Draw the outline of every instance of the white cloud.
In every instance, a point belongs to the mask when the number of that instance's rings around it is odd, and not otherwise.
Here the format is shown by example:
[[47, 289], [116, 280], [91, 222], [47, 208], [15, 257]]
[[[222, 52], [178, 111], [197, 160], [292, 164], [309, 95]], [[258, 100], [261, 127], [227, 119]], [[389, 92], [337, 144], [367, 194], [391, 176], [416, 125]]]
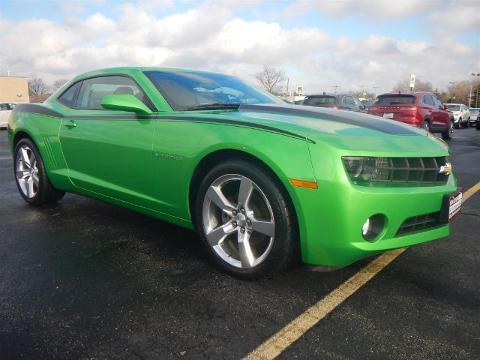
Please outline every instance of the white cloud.
[[318, 11], [326, 15], [342, 18], [351, 16], [364, 18], [379, 22], [388, 21], [395, 18], [403, 18], [410, 16], [418, 15], [429, 11], [445, 2], [446, 1], [418, 0], [398, 0], [394, 1], [390, 0], [328, 0], [320, 1], [298, 0], [293, 5], [288, 8], [288, 12], [295, 14], [299, 14], [312, 11]]
[[[334, 37], [317, 28], [304, 27], [286, 28], [277, 22], [249, 21], [234, 15], [231, 8], [244, 6], [242, 2], [220, 2], [203, 4], [180, 13], [158, 17], [136, 4], [123, 4], [118, 9], [118, 17], [114, 18], [98, 13], [82, 18], [66, 18], [61, 21], [39, 19], [14, 22], [0, 17], [0, 72], [10, 71], [18, 75], [39, 76], [51, 82], [58, 78], [67, 78], [92, 69], [116, 66], [174, 66], [207, 69], [231, 73], [249, 80], [266, 64], [285, 69], [291, 81], [291, 87], [299, 83], [304, 84], [308, 92], [331, 91], [331, 85], [341, 85], [341, 92], [378, 86], [380, 91], [389, 90], [398, 81], [406, 79], [413, 72], [422, 80], [429, 81], [439, 88], [446, 87], [449, 81], [463, 80], [470, 72], [480, 68], [480, 49], [457, 42], [454, 35], [430, 42], [403, 40], [377, 34], [358, 39], [346, 37]], [[412, 2], [397, 9], [404, 16], [415, 9]], [[431, 22], [441, 13], [432, 13]], [[388, 15], [388, 11], [384, 5], [381, 11]], [[463, 29], [472, 29], [470, 25], [462, 25]]]

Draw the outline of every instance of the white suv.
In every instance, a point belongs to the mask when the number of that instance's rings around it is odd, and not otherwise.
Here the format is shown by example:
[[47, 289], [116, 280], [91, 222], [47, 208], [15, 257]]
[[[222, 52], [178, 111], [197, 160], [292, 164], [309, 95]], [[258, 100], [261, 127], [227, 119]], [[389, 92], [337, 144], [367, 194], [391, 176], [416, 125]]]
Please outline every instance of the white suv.
[[464, 127], [468, 127], [469, 122], [470, 118], [470, 113], [469, 109], [466, 105], [462, 104], [452, 103], [447, 103], [449, 104], [444, 104], [447, 106], [448, 110], [452, 112], [454, 117], [454, 124], [455, 128]]
[[15, 104], [7, 103], [0, 103], [0, 128], [6, 128], [7, 126], [7, 121], [9, 116], [11, 112], [15, 106]]

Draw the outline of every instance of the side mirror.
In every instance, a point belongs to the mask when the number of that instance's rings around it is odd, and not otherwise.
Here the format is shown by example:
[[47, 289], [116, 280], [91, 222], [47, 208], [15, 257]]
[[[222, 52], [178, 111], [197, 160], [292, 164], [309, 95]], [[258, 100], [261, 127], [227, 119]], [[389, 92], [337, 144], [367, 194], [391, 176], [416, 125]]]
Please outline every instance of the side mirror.
[[103, 108], [110, 110], [116, 110], [132, 112], [139, 114], [151, 114], [152, 112], [146, 105], [135, 96], [130, 94], [115, 94], [113, 95], [105, 96], [102, 100], [101, 104]]
[[448, 106], [447, 105], [443, 105], [443, 108], [444, 110], [448, 110]]

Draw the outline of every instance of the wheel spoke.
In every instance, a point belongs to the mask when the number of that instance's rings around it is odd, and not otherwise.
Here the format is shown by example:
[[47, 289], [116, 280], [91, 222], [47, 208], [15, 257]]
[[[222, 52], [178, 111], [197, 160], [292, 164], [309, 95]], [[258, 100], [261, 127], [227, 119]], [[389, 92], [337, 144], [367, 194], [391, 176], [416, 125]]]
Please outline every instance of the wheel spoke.
[[272, 237], [275, 235], [275, 222], [271, 221], [252, 220], [252, 230], [259, 233]]
[[251, 180], [245, 177], [242, 177], [241, 180], [239, 189], [238, 200], [238, 204], [239, 206], [248, 207], [248, 203], [251, 195], [253, 191], [253, 184]]
[[26, 183], [26, 189], [27, 193], [26, 195], [31, 198], [32, 197], [34, 196], [34, 183], [32, 178], [30, 178]]
[[38, 173], [33, 173], [32, 177], [35, 184], [38, 186], [39, 182], [39, 178]]
[[242, 234], [239, 230], [238, 235], [238, 245], [240, 260], [242, 268], [249, 268], [253, 266], [255, 259], [255, 257], [252, 251], [250, 244], [250, 235], [248, 231], [243, 232]]
[[17, 179], [21, 180], [25, 180], [25, 179], [29, 174], [30, 176], [30, 172], [26, 170], [18, 170], [17, 169], [16, 174]]
[[208, 233], [206, 235], [208, 241], [211, 246], [215, 246], [220, 244], [219, 243], [224, 240], [227, 235], [235, 231], [235, 229], [230, 222], [227, 223], [222, 225], [212, 230]]
[[218, 186], [211, 186], [208, 190], [206, 195], [208, 196], [215, 205], [226, 212], [230, 212], [235, 208], [223, 194], [221, 190]]
[[28, 168], [32, 167], [31, 166], [30, 157], [28, 155], [27, 149], [23, 148], [21, 148], [21, 155], [23, 164]]

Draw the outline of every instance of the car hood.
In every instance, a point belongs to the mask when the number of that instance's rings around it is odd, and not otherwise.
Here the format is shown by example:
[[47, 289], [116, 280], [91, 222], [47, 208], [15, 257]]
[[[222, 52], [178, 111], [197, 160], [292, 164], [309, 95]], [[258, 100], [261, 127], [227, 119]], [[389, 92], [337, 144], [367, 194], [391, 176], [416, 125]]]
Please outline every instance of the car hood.
[[386, 120], [380, 117], [349, 111], [294, 105], [269, 105], [241, 105], [237, 111], [213, 112], [216, 116], [227, 117], [230, 121], [252, 125], [252, 127], [262, 127], [266, 130], [272, 129], [287, 134], [293, 134], [314, 143], [320, 142], [329, 144], [337, 148], [354, 151], [368, 151], [379, 154], [387, 150], [391, 155], [392, 149], [417, 155], [420, 148], [425, 156], [432, 154], [445, 154], [448, 150], [448, 146], [442, 141], [422, 129], [391, 120]]

